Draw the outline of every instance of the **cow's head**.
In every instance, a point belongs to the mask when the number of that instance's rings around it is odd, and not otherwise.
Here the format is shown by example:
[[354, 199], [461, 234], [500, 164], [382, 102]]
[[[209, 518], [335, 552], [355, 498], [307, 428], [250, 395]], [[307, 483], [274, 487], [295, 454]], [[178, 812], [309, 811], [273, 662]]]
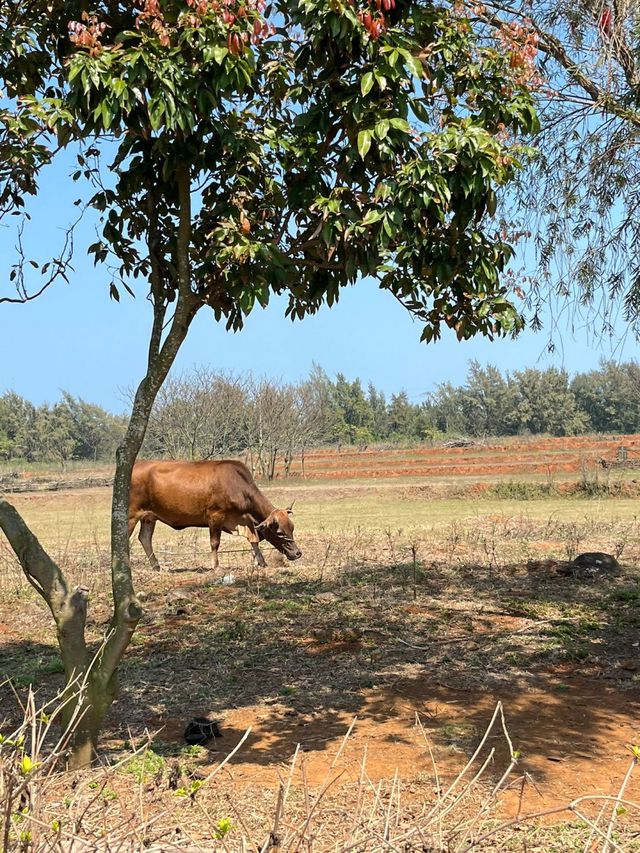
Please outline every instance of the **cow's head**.
[[294, 524], [291, 518], [291, 510], [274, 509], [265, 520], [255, 526], [256, 532], [261, 539], [265, 539], [290, 560], [295, 560], [300, 558], [302, 554], [293, 537]]

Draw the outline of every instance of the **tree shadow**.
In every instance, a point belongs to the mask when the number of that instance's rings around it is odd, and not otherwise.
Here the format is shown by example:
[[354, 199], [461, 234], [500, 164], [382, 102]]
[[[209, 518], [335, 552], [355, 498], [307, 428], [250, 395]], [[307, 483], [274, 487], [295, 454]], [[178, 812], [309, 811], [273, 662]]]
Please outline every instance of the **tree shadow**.
[[[632, 609], [637, 582], [627, 575], [601, 586], [554, 575], [542, 577], [515, 565], [492, 571], [480, 566], [461, 567], [455, 571], [456, 595], [452, 595], [450, 571], [421, 571], [416, 601], [402, 568], [370, 564], [330, 587], [318, 580], [265, 578], [257, 590], [241, 584], [223, 599], [212, 597], [210, 584], [181, 622], [172, 621], [165, 636], [157, 624], [146, 642], [126, 660], [122, 684], [143, 683], [156, 720], [181, 720], [200, 713], [222, 716], [225, 752], [236, 744], [245, 718], [255, 728], [236, 761], [267, 765], [290, 758], [297, 743], [308, 742], [308, 750], [335, 749], [355, 714], [375, 725], [399, 719], [403, 723], [382, 737], [398, 745], [416, 741], [412, 730], [415, 714], [425, 714], [434, 737], [444, 745], [472, 751], [499, 698], [506, 706], [511, 730], [538, 750], [560, 744], [600, 744], [612, 719], [635, 714], [639, 694], [632, 670], [621, 669], [621, 655], [628, 654], [638, 623]], [[465, 713], [436, 714], [436, 706], [457, 707], [462, 700]], [[128, 703], [133, 715], [127, 724], [143, 725], [145, 715]], [[535, 626], [536, 643], [529, 643], [530, 633], [520, 631], [522, 619]], [[438, 731], [449, 726], [466, 728], [459, 737]], [[454, 609], [463, 601], [474, 601], [472, 614]], [[624, 604], [627, 622], [615, 604]], [[547, 610], [564, 607], [566, 616]]]
[[[393, 756], [421, 748], [414, 725], [417, 714], [442, 756], [453, 751], [465, 756], [472, 754], [499, 700], [503, 703], [514, 746], [530, 756], [538, 780], [544, 780], [555, 762], [579, 755], [597, 757], [633, 738], [630, 725], [640, 709], [635, 667], [640, 585], [632, 569], [605, 582], [587, 582], [517, 565], [490, 569], [483, 566], [421, 566], [413, 585], [413, 566], [365, 563], [330, 583], [298, 576], [249, 576], [229, 588], [213, 583], [210, 571], [179, 570], [181, 589], [189, 589], [189, 600], [178, 608], [161, 588], [151, 584], [145, 605], [147, 612], [121, 665], [121, 696], [108, 714], [104, 740], [113, 743], [160, 729], [159, 739], [179, 743], [189, 718], [206, 714], [219, 719], [224, 738], [214, 744], [211, 760], [230, 753], [250, 724], [253, 732], [231, 763], [269, 767], [289, 761], [298, 743], [309, 753], [334, 754], [355, 715], [360, 719], [355, 729]], [[10, 675], [36, 673], [35, 683], [44, 698], [62, 684], [54, 647], [25, 641], [1, 645], [2, 667]], [[508, 759], [505, 737], [497, 729], [488, 742], [497, 749], [498, 765]]]

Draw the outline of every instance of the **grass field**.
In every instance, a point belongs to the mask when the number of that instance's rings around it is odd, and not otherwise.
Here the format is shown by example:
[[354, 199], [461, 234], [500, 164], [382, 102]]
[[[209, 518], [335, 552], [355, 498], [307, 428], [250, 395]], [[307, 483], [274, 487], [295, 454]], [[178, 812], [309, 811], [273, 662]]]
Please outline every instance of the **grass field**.
[[[400, 838], [407, 827], [423, 826], [415, 847], [362, 845], [353, 849], [470, 850], [461, 826], [477, 810], [509, 764], [508, 743], [500, 730], [490, 735], [472, 772], [495, 750], [480, 779], [435, 827], [424, 823], [429, 807], [476, 749], [498, 701], [502, 701], [513, 747], [522, 753], [505, 789], [475, 823], [468, 837], [479, 840], [498, 822], [522, 813], [557, 809], [580, 795], [616, 795], [630, 761], [629, 745], [640, 743], [640, 531], [637, 498], [604, 496], [617, 481], [626, 484], [620, 495], [634, 493], [633, 474], [603, 480], [595, 468], [585, 468], [584, 453], [605, 456], [601, 447], [570, 440], [525, 445], [538, 461], [516, 477], [491, 475], [350, 476], [333, 478], [341, 461], [317, 453], [317, 476], [264, 486], [275, 504], [295, 503], [296, 539], [305, 556], [290, 565], [266, 545], [267, 570], [256, 571], [243, 538], [224, 538], [219, 576], [210, 572], [206, 531], [173, 532], [158, 525], [156, 541], [162, 572], [152, 573], [136, 540], [133, 545], [135, 579], [147, 612], [121, 667], [122, 693], [109, 716], [104, 739], [106, 759], [118, 762], [154, 731], [154, 771], [146, 776], [111, 770], [102, 815], [157, 814], [157, 831], [176, 833], [174, 850], [196, 843], [213, 850], [216, 821], [229, 817], [234, 825], [220, 849], [240, 850], [240, 837], [258, 839], [277, 807], [278, 778], [286, 779], [299, 743], [288, 803], [289, 827], [309, 818], [310, 801], [332, 780], [322, 797], [322, 831], [316, 823], [314, 850], [336, 849], [346, 825], [362, 826], [365, 800], [372, 832]], [[108, 488], [17, 494], [10, 498], [73, 581], [90, 588], [89, 633], [98, 642], [109, 621]], [[44, 701], [62, 682], [51, 618], [20, 574], [5, 541], [0, 539], [0, 661], [20, 697], [32, 683]], [[485, 850], [601, 850], [604, 842], [588, 821], [606, 832], [611, 805], [590, 799], [571, 812], [558, 812], [519, 831], [503, 831], [477, 843]], [[592, 497], [562, 491], [545, 477], [546, 492], [525, 485], [541, 481], [526, 473], [536, 465], [548, 465], [548, 454], [573, 456], [561, 483], [597, 483]], [[564, 562], [590, 549], [617, 555], [622, 567], [618, 574], [593, 578], [563, 573]], [[181, 737], [186, 721], [204, 713], [219, 720], [223, 736], [207, 749], [187, 750]], [[249, 726], [250, 735], [219, 777], [194, 799], [176, 795], [175, 772], [182, 790], [201, 778], [237, 745]], [[640, 811], [628, 805], [616, 828], [613, 849], [638, 850]], [[0, 707], [8, 724], [17, 722], [17, 701], [6, 684]], [[389, 452], [367, 451], [368, 466], [390, 472]], [[462, 469], [473, 467], [478, 448], [456, 452]], [[403, 468], [419, 467], [419, 453], [403, 449]], [[640, 800], [640, 787], [632, 774], [624, 797]], [[355, 716], [357, 721], [336, 762], [334, 758]], [[221, 574], [234, 574], [234, 584], [220, 584]], [[432, 755], [442, 781], [435, 781]]]

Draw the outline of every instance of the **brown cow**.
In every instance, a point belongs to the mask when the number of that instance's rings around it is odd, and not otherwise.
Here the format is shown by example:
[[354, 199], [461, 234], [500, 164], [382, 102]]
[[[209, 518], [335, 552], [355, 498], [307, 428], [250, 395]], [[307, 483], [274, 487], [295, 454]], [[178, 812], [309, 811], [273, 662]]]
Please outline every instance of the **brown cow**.
[[190, 462], [186, 461], [159, 460], [137, 462], [133, 469], [129, 505], [129, 536], [140, 520], [139, 539], [153, 568], [160, 569], [151, 544], [156, 521], [160, 521], [177, 530], [189, 527], [209, 527], [213, 569], [218, 569], [218, 550], [222, 531], [232, 533], [241, 525], [247, 529], [246, 535], [259, 566], [266, 565], [258, 543], [264, 538], [291, 561], [303, 556], [293, 538], [294, 527], [289, 510], [276, 509], [257, 487], [249, 470], [243, 463], [231, 460]]

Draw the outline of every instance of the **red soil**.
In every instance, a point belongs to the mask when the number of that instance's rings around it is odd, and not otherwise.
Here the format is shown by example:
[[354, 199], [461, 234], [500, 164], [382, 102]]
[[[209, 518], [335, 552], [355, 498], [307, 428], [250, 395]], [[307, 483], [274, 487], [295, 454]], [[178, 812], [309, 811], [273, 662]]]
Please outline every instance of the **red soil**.
[[[600, 459], [614, 460], [621, 444], [628, 448], [630, 461], [640, 461], [640, 435], [616, 436], [583, 436], [541, 439], [528, 441], [503, 439], [494, 444], [460, 448], [450, 448], [419, 446], [410, 448], [318, 450], [305, 455], [304, 475], [308, 479], [334, 479], [412, 477], [440, 477], [493, 475], [507, 478], [530, 474], [576, 474], [585, 466], [592, 467], [598, 465]], [[300, 460], [296, 459], [290, 471], [293, 476], [302, 474]]]

